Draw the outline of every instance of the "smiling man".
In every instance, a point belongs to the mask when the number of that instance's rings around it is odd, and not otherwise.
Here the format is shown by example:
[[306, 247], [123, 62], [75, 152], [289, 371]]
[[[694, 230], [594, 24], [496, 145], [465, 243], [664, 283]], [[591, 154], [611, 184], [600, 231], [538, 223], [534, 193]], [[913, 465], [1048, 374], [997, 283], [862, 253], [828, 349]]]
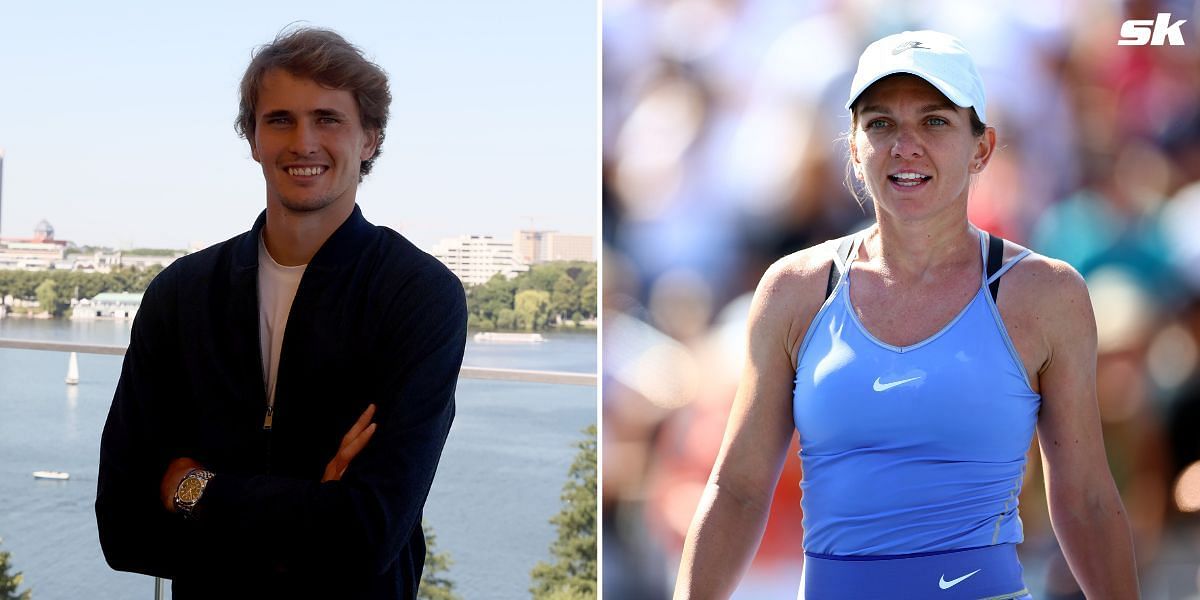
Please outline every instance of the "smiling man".
[[453, 396], [465, 346], [466, 314], [462, 285], [446, 268], [395, 232], [366, 222], [356, 202], [357, 187], [380, 153], [390, 100], [386, 75], [336, 32], [305, 28], [287, 31], [255, 54], [243, 78], [237, 127], [263, 171], [267, 206], [249, 232], [175, 262], [152, 282], [141, 305], [102, 439], [96, 511], [102, 548], [111, 567], [173, 579], [173, 598], [256, 597], [415, 598], [424, 560], [421, 515], [454, 413]]

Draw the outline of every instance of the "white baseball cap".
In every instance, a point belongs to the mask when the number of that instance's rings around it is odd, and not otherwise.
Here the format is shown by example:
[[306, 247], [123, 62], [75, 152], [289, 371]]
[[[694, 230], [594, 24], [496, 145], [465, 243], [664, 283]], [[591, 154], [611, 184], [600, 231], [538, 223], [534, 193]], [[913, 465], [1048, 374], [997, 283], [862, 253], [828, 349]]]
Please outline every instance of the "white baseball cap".
[[867, 88], [886, 76], [903, 73], [921, 77], [936, 88], [956, 105], [966, 108], [974, 108], [981, 122], [987, 123], [983, 82], [972, 59], [960, 40], [951, 35], [929, 30], [907, 31], [885, 37], [870, 44], [861, 55], [846, 106], [847, 111]]

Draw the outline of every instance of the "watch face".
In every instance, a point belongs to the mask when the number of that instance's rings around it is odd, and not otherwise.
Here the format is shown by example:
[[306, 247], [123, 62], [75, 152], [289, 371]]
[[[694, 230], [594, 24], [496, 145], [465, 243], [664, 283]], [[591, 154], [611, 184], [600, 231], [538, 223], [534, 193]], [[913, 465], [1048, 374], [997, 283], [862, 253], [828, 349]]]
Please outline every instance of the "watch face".
[[202, 481], [198, 477], [190, 476], [183, 480], [178, 491], [178, 496], [181, 502], [188, 503], [196, 502], [199, 498], [204, 486]]

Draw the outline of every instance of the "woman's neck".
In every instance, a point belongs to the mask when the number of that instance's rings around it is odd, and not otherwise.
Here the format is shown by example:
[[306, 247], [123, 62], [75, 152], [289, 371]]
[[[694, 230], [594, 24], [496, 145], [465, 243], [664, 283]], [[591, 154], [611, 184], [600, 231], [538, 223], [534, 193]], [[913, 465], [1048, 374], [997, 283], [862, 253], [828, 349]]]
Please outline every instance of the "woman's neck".
[[885, 217], [878, 220], [878, 225], [869, 232], [863, 244], [870, 261], [877, 262], [881, 270], [889, 274], [889, 278], [901, 281], [919, 281], [931, 273], [969, 261], [978, 262], [978, 232], [963, 216], [944, 223], [898, 223]]

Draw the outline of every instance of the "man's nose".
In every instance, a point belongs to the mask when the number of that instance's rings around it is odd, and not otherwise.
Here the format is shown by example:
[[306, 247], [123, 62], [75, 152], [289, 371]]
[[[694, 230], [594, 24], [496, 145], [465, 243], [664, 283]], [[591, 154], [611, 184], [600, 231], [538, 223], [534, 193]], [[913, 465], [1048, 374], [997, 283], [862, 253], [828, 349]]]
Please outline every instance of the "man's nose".
[[295, 128], [291, 137], [289, 147], [289, 151], [298, 155], [310, 155], [316, 153], [319, 146], [317, 132], [314, 125], [301, 121]]

